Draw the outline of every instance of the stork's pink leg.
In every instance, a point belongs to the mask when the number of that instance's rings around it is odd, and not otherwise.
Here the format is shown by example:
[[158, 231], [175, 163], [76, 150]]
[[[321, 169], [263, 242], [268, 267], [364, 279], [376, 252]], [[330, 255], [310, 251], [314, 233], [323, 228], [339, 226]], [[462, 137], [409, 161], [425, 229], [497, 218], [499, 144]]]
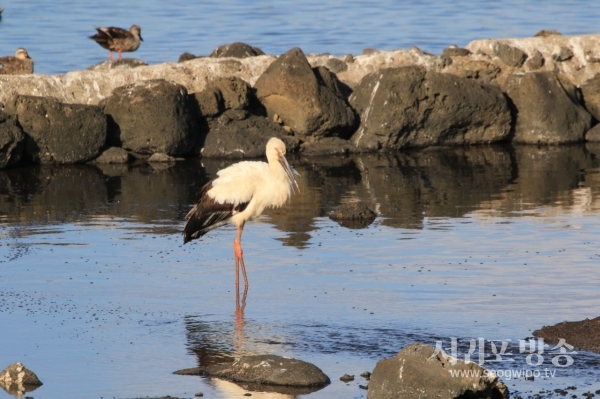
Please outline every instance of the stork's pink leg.
[[242, 273], [244, 278], [245, 287], [243, 304], [245, 307], [245, 299], [247, 292], [249, 286], [243, 258], [243, 251], [241, 245], [241, 238], [243, 231], [244, 223], [243, 223], [237, 227], [237, 235], [235, 240], [233, 244], [234, 248], [235, 260], [235, 270], [236, 292], [236, 311], [243, 311], [243, 308], [240, 303], [239, 296], [239, 269], [241, 268]]

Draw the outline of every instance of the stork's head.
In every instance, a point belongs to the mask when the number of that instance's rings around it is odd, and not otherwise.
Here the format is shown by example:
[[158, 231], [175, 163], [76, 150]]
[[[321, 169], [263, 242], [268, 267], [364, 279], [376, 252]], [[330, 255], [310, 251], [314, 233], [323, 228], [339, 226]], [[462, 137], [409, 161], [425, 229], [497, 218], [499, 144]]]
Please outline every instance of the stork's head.
[[266, 155], [270, 165], [279, 164], [283, 168], [291, 186], [295, 192], [294, 186], [300, 192], [299, 186], [295, 179], [295, 176], [299, 176], [297, 172], [291, 168], [287, 161], [285, 157], [286, 151], [286, 147], [284, 142], [280, 138], [272, 137], [268, 142], [266, 148]]

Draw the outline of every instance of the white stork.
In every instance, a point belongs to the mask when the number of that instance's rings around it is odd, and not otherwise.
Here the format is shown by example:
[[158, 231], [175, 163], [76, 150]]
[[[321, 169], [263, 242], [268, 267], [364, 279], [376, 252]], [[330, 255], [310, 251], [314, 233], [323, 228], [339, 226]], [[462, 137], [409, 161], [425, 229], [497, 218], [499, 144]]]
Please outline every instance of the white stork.
[[299, 176], [297, 172], [290, 167], [285, 157], [286, 147], [283, 141], [273, 136], [266, 145], [266, 155], [268, 163], [257, 161], [241, 161], [217, 172], [218, 177], [204, 185], [198, 192], [195, 205], [186, 216], [187, 221], [183, 231], [184, 237], [184, 244], [203, 235], [212, 230], [231, 222], [237, 226], [237, 235], [233, 243], [235, 260], [237, 311], [240, 307], [239, 298], [239, 269], [241, 268], [245, 284], [244, 300], [248, 287], [248, 283], [241, 244], [241, 238], [245, 222], [259, 216], [267, 207], [274, 208], [281, 207], [296, 190], [300, 191], [294, 175]]

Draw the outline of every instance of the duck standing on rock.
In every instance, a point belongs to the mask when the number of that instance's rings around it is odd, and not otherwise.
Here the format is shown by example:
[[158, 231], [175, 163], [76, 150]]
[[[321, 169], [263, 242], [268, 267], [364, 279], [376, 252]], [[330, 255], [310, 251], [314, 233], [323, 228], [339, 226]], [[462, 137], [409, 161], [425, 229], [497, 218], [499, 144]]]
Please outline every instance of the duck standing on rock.
[[34, 69], [34, 63], [24, 48], [18, 48], [16, 51], [14, 56], [10, 56], [0, 57], [0, 74], [11, 75], [28, 74], [32, 74]]
[[137, 25], [133, 25], [127, 30], [116, 27], [96, 27], [97, 33], [89, 38], [99, 43], [98, 44], [102, 47], [109, 50], [109, 57], [111, 61], [114, 61], [112, 51], [117, 51], [119, 56], [118, 60], [122, 60], [122, 52], [132, 52], [138, 49], [143, 38], [141, 36], [141, 28]]

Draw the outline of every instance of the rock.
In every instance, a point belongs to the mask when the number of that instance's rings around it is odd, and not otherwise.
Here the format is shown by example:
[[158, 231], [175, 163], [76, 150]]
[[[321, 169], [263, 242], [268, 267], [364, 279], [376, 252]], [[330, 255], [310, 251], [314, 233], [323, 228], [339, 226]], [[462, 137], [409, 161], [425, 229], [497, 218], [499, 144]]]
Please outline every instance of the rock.
[[15, 118], [0, 111], [0, 169], [16, 165], [21, 159], [24, 153], [25, 143], [25, 136], [21, 130], [17, 125]]
[[185, 52], [181, 54], [178, 59], [178, 63], [179, 63], [195, 59], [199, 57], [192, 54], [188, 52]]
[[349, 382], [354, 381], [354, 375], [351, 375], [345, 374], [339, 378], [343, 382]]
[[346, 154], [355, 149], [349, 141], [336, 137], [327, 137], [315, 142], [311, 142], [302, 144], [301, 149], [302, 154], [306, 156], [328, 156], [333, 155]]
[[492, 83], [499, 74], [500, 74], [501, 70], [498, 66], [490, 62], [482, 60], [471, 60], [469, 59], [459, 64], [454, 64], [454, 67], [448, 68], [447, 72], [452, 73], [453, 75], [465, 78], [478, 80], [481, 83], [488, 84]]
[[[486, 373], [482, 367], [473, 362], [469, 363], [438, 353], [433, 357], [435, 350], [432, 346], [421, 344], [406, 345], [394, 358], [380, 360], [375, 367], [368, 386], [367, 399], [424, 398], [449, 399], [461, 397], [475, 398], [492, 398], [503, 399], [508, 398], [508, 388], [492, 373]], [[466, 373], [466, 376], [458, 377], [451, 375], [453, 371]], [[456, 360], [456, 364], [452, 364], [452, 359]], [[470, 376], [471, 372], [477, 376]]]
[[600, 142], [600, 124], [598, 124], [592, 128], [586, 133], [585, 138], [586, 141], [595, 143]]
[[367, 75], [354, 90], [349, 100], [361, 117], [361, 125], [350, 141], [357, 147], [365, 150], [390, 149], [397, 149], [409, 147], [423, 147], [435, 145], [458, 145], [491, 143], [505, 140], [510, 132], [511, 116], [507, 101], [499, 88], [491, 85], [484, 85], [472, 80], [458, 77], [451, 74], [428, 71], [420, 67], [407, 67], [386, 69]]
[[555, 30], [540, 30], [533, 36], [536, 37], [546, 37], [554, 35], [561, 35], [561, 33]]
[[273, 355], [255, 355], [253, 356], [244, 356], [232, 363], [219, 364], [207, 367], [210, 376], [224, 379], [235, 382], [264, 384], [297, 387], [321, 387], [329, 384], [330, 380], [320, 369], [312, 364], [299, 360]]
[[[559, 323], [552, 326], [545, 326], [540, 329], [533, 332], [533, 336], [537, 338], [543, 338], [546, 343], [553, 345], [559, 343], [560, 339], [564, 339], [566, 343], [576, 348], [597, 353], [600, 353], [600, 342], [598, 338], [600, 335], [600, 316], [593, 319], [587, 319], [580, 321]], [[569, 348], [564, 348], [566, 352], [570, 352]]]
[[285, 125], [291, 128], [294, 134], [306, 141], [332, 136], [344, 137], [350, 132], [355, 122], [355, 114], [345, 100], [339, 88], [337, 78], [326, 69], [321, 67], [312, 68], [300, 48], [293, 48], [272, 63], [256, 82], [256, 95], [265, 108], [268, 116], [272, 118], [276, 113]]
[[9, 394], [14, 395], [19, 397], [25, 393], [32, 391], [42, 385], [43, 385], [35, 373], [28, 369], [21, 363], [17, 362], [6, 367], [0, 374], [0, 387], [6, 390]]
[[104, 106], [105, 113], [110, 116], [110, 124], [109, 139], [112, 144], [120, 143], [123, 148], [142, 154], [151, 154], [157, 152], [162, 152], [172, 156], [183, 156], [191, 152], [199, 138], [197, 122], [188, 103], [188, 95], [185, 87], [160, 79], [155, 79], [132, 84], [116, 89], [111, 97], [105, 101]]
[[209, 122], [210, 129], [205, 139], [201, 153], [202, 157], [213, 158], [252, 158], [265, 156], [265, 143], [272, 137], [280, 137], [286, 144], [287, 153], [297, 150], [300, 142], [297, 138], [288, 136], [281, 126], [267, 118], [248, 114], [243, 111], [228, 110], [218, 118]]
[[587, 110], [596, 120], [600, 121], [600, 74], [587, 81], [582, 85], [580, 87], [582, 95], [584, 105]]
[[521, 67], [527, 58], [527, 54], [518, 48], [509, 45], [501, 42], [497, 42], [493, 48], [493, 55], [499, 57], [506, 65], [514, 67]]
[[162, 153], [153, 153], [147, 160], [148, 163], [172, 163], [182, 159], [183, 158], [175, 158], [166, 154]]
[[265, 53], [260, 49], [241, 42], [233, 42], [235, 43], [219, 46], [208, 56], [211, 57], [221, 58], [225, 57], [244, 58], [265, 55]]
[[464, 48], [460, 48], [455, 45], [451, 45], [442, 51], [442, 55], [449, 57], [459, 57], [468, 56], [472, 54], [473, 53], [469, 50]]
[[242, 79], [235, 77], [229, 77], [225, 78], [220, 78], [212, 82], [208, 86], [208, 90], [218, 90], [221, 94], [224, 103], [223, 106], [224, 109], [245, 109], [250, 105], [252, 89], [250, 85]]
[[341, 205], [329, 215], [329, 218], [337, 222], [342, 226], [347, 228], [356, 229], [364, 228], [371, 224], [376, 218], [377, 214], [373, 211], [365, 204], [361, 202], [349, 202]]
[[123, 164], [129, 162], [130, 156], [127, 151], [122, 148], [118, 147], [110, 147], [105, 151], [97, 158], [93, 161], [96, 163], [103, 164]]
[[535, 50], [531, 56], [527, 58], [527, 59], [524, 65], [525, 69], [531, 71], [539, 69], [544, 66], [545, 62], [545, 60], [542, 54], [537, 50]]
[[123, 58], [125, 59], [113, 61], [107, 60], [95, 65], [88, 67], [87, 70], [94, 71], [106, 71], [114, 69], [130, 69], [142, 66], [148, 66], [149, 64], [143, 60], [132, 58]]
[[552, 57], [555, 61], [559, 62], [563, 62], [569, 60], [573, 57], [573, 52], [568, 48], [564, 46], [557, 46], [553, 52]]
[[531, 72], [529, 73], [514, 74], [507, 79], [503, 90], [512, 101], [517, 111], [513, 141], [517, 143], [540, 144], [556, 144], [582, 141], [585, 133], [589, 130], [592, 120], [592, 116], [572, 98], [574, 94], [573, 89], [569, 95], [554, 72]]
[[192, 93], [192, 100], [195, 101], [198, 107], [200, 114], [204, 116], [215, 116], [221, 114], [225, 109], [225, 105], [222, 94], [221, 90], [217, 87], [209, 87], [202, 91], [197, 93]]
[[368, 380], [369, 379], [371, 378], [371, 372], [367, 371], [366, 371], [362, 373], [361, 372], [361, 377], [362, 377]]
[[332, 71], [332, 72], [337, 73], [345, 71], [348, 69], [346, 62], [342, 60], [335, 58], [331, 58], [326, 62], [326, 67]]
[[107, 122], [100, 106], [76, 104], [65, 104], [51, 98], [16, 95], [6, 104], [5, 111], [10, 114], [14, 115], [26, 136], [25, 158], [30, 161], [43, 164], [50, 163], [69, 164], [86, 162], [97, 157], [106, 141], [107, 135]]

